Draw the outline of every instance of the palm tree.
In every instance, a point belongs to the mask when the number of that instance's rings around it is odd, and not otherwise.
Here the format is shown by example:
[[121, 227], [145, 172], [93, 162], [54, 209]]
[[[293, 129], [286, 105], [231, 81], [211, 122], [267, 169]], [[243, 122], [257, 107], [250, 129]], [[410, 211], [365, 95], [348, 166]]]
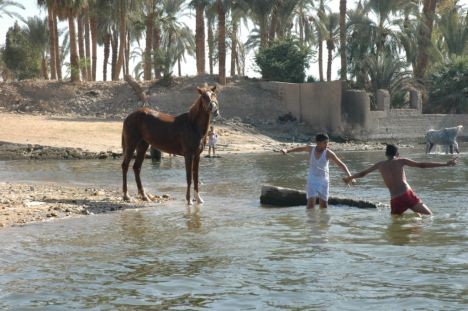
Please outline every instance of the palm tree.
[[208, 53], [209, 67], [209, 72], [211, 75], [215, 72], [213, 70], [215, 62], [215, 57], [214, 57], [217, 53], [216, 42], [216, 38], [215, 34], [213, 30], [216, 30], [216, 25], [215, 20], [216, 22], [217, 12], [216, 3], [214, 3], [206, 8], [205, 13], [207, 21], [207, 26], [208, 30], [207, 33]]
[[213, 1], [207, 0], [191, 0], [190, 5], [194, 7], [196, 11], [196, 23], [195, 34], [196, 50], [196, 54], [197, 74], [199, 75], [205, 73], [205, 28], [204, 16], [205, 8]]
[[174, 47], [174, 52], [176, 56], [178, 68], [178, 75], [181, 76], [181, 60], [185, 61], [185, 53], [191, 56], [195, 56], [195, 38], [191, 30], [188, 26], [186, 26], [179, 30]]
[[25, 30], [32, 47], [41, 55], [41, 72], [44, 79], [48, 80], [47, 58], [48, 54], [49, 40], [49, 34], [48, 23], [46, 19], [43, 20], [36, 16], [34, 17], [29, 17], [26, 22], [26, 26]]
[[129, 1], [123, 0], [115, 0], [115, 7], [118, 18], [118, 24], [119, 28], [118, 32], [119, 36], [119, 48], [117, 61], [115, 67], [113, 71], [112, 80], [118, 80], [120, 75], [121, 70], [124, 65], [125, 56], [127, 43], [126, 36], [127, 38], [127, 22], [128, 6], [130, 5]]
[[97, 16], [98, 16], [96, 0], [88, 0], [89, 4], [88, 12], [89, 14], [89, 21], [91, 36], [91, 64], [92, 62], [91, 69], [91, 76], [89, 80], [96, 81], [97, 61], [97, 44], [98, 32], [97, 27], [98, 23]]
[[345, 48], [346, 42], [346, 10], [347, 1], [345, 0], [340, 0], [340, 23], [339, 21], [340, 29], [340, 52], [341, 64], [340, 77], [342, 81], [346, 81], [347, 79], [347, 73], [346, 66], [347, 68], [346, 50], [346, 46]]
[[308, 12], [312, 10], [314, 5], [313, 0], [301, 0], [296, 7], [294, 14], [296, 17], [296, 26], [299, 37], [299, 39], [301, 46], [307, 46], [312, 43], [315, 39], [312, 29], [312, 26], [307, 16]]
[[349, 35], [347, 50], [349, 63], [347, 69], [351, 76], [356, 78], [358, 86], [368, 88], [368, 68], [363, 60], [369, 57], [377, 55], [383, 57], [383, 55], [392, 55], [397, 56], [402, 48], [401, 37], [398, 26], [395, 22], [401, 22], [397, 19], [392, 19], [392, 14], [398, 13], [405, 10], [406, 7], [413, 6], [414, 1], [398, 0], [391, 1], [369, 0], [363, 4], [359, 3], [355, 10], [348, 11], [349, 20], [347, 26]]
[[445, 59], [449, 59], [453, 56], [462, 56], [467, 54], [468, 44], [468, 11], [464, 10], [454, 2], [453, 5], [443, 10], [437, 20], [436, 27], [439, 34], [439, 45], [441, 48], [441, 54], [445, 55]]
[[250, 10], [250, 15], [256, 27], [252, 32], [257, 35], [250, 35], [247, 44], [248, 47], [254, 47], [259, 43], [260, 48], [264, 48], [268, 46], [269, 24], [269, 19], [273, 9], [276, 4], [276, 1], [270, 0], [247, 0]]
[[49, 50], [50, 48], [50, 65], [51, 79], [56, 81], [57, 77], [57, 64], [56, 47], [55, 49], [57, 39], [55, 29], [55, 16], [53, 11], [54, 9], [55, 0], [38, 0], [37, 4], [41, 7], [47, 7], [48, 15], [47, 20], [48, 18], [49, 39], [48, 41], [50, 45]]
[[233, 1], [231, 11], [231, 22], [230, 35], [231, 61], [230, 75], [233, 76], [236, 74], [236, 64], [238, 61], [238, 51], [240, 43], [238, 39], [238, 35], [240, 23], [242, 20], [246, 26], [247, 24], [247, 17], [248, 7], [246, 1], [240, 0], [238, 1]]
[[98, 44], [104, 46], [103, 55], [103, 81], [107, 81], [107, 66], [109, 62], [112, 35], [115, 23], [115, 19], [112, 17], [115, 11], [112, 5], [111, 1], [97, 1], [96, 4], [95, 11], [97, 24], [96, 27], [96, 39]]
[[218, 82], [222, 85], [226, 85], [226, 20], [225, 22], [226, 17], [226, 13], [228, 9], [230, 0], [217, 0], [218, 25], [218, 70], [219, 68]]
[[327, 81], [331, 81], [331, 71], [333, 56], [333, 51], [339, 38], [339, 14], [335, 13], [329, 12], [326, 18], [326, 26], [325, 39], [328, 52], [327, 71]]
[[13, 18], [14, 17], [20, 19], [22, 19], [22, 16], [16, 12], [10, 11], [9, 7], [14, 7], [22, 9], [25, 9], [25, 7], [15, 1], [5, 0], [0, 0], [0, 17], [2, 17], [2, 15], [6, 15]]
[[324, 2], [323, 0], [320, 0], [319, 6], [316, 12], [316, 16], [309, 16], [309, 20], [311, 21], [314, 26], [316, 34], [318, 47], [318, 55], [319, 75], [319, 79], [322, 83], [324, 81], [323, 72], [323, 42], [325, 37], [326, 29], [326, 14]]
[[420, 23], [418, 37], [418, 53], [416, 59], [416, 66], [414, 69], [414, 73], [415, 77], [419, 79], [423, 79], [425, 75], [428, 64], [429, 58], [429, 49], [431, 46], [431, 41], [432, 31], [435, 13], [436, 7], [438, 0], [424, 0], [423, 5], [423, 10]]
[[152, 60], [153, 44], [153, 40], [154, 36], [153, 35], [155, 19], [157, 15], [157, 8], [156, 6], [158, 2], [157, 0], [146, 0], [142, 2], [142, 11], [146, 19], [146, 33], [145, 40], [146, 44], [144, 53], [143, 80], [151, 80], [152, 76]]
[[87, 6], [87, 0], [57, 0], [57, 11], [59, 18], [65, 19], [69, 20], [68, 21], [70, 40], [70, 50], [71, 82], [80, 82], [80, 68], [78, 54], [77, 44], [75, 23], [75, 19], [81, 11], [83, 7]]

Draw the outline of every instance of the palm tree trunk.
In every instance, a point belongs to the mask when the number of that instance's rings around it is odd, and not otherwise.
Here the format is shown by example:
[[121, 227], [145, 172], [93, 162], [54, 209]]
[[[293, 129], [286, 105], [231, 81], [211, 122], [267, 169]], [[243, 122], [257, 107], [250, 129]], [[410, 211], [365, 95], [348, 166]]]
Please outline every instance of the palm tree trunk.
[[42, 75], [45, 80], [49, 80], [47, 65], [47, 60], [46, 56], [42, 56], [41, 63], [41, 67]]
[[346, 10], [347, 12], [346, 5], [347, 5], [346, 0], [340, 0], [340, 48], [341, 66], [340, 77], [342, 81], [346, 81], [347, 79], [347, 63], [346, 42]]
[[107, 66], [109, 59], [110, 51], [111, 39], [111, 35], [108, 33], [106, 33], [104, 37], [104, 52], [103, 71], [103, 81], [107, 81]]
[[181, 58], [179, 57], [177, 58], [178, 70], [178, 76], [180, 77], [182, 76], [181, 71]]
[[218, 23], [218, 27], [219, 35], [218, 39], [219, 67], [219, 71], [218, 82], [222, 85], [226, 84], [226, 54], [225, 31], [226, 33], [225, 23], [226, 13], [223, 7], [223, 4], [221, 0], [217, 0]]
[[96, 81], [97, 63], [97, 18], [94, 13], [90, 18], [90, 24], [92, 47], [92, 81]]
[[48, 5], [48, 24], [49, 30], [50, 58], [50, 63], [51, 79], [56, 81], [57, 77], [57, 69], [56, 58], [55, 41], [56, 39], [54, 29], [55, 29], [54, 22], [54, 14], [51, 5]]
[[117, 64], [119, 39], [118, 33], [114, 28], [113, 31], [111, 41], [112, 48], [111, 67], [111, 80], [113, 80], [115, 75]]
[[131, 36], [129, 31], [127, 31], [127, 38], [126, 43], [124, 64], [125, 64], [124, 69], [124, 76], [128, 74], [130, 74], [129, 64], [130, 54], [130, 48]]
[[[327, 40], [328, 59], [327, 62], [327, 81], [331, 81], [331, 73], [333, 56], [332, 52], [334, 49], [334, 44], [332, 39], [331, 39]], [[329, 35], [332, 36], [332, 34]]]
[[238, 25], [239, 21], [238, 18], [233, 17], [232, 22], [231, 44], [231, 66], [230, 73], [231, 77], [235, 76], [236, 72], [236, 68], [237, 50], [237, 39]]
[[115, 81], [119, 79], [120, 73], [124, 64], [125, 53], [126, 41], [126, 37], [127, 33], [126, 28], [126, 20], [125, 16], [126, 12], [124, 8], [125, 6], [125, 2], [124, 0], [120, 0], [119, 3], [119, 32], [120, 36], [119, 41], [120, 41], [118, 58], [114, 75], [111, 79]]
[[318, 56], [319, 74], [319, 78], [322, 83], [324, 81], [323, 72], [323, 43], [322, 36], [319, 31], [318, 38]]
[[205, 74], [205, 35], [204, 12], [205, 8], [203, 4], [198, 4], [196, 8], [196, 32], [195, 36], [196, 44], [196, 55], [197, 75]]
[[69, 31], [70, 41], [70, 53], [71, 75], [71, 81], [74, 82], [80, 82], [79, 62], [76, 41], [76, 32], [74, 19], [74, 15], [72, 14], [72, 10], [69, 9], [68, 16]]
[[79, 64], [81, 72], [82, 78], [83, 80], [87, 80], [86, 61], [85, 51], [84, 46], [84, 38], [83, 33], [84, 35], [83, 19], [83, 15], [79, 14], [77, 17], [78, 31], [78, 39], [79, 59]]
[[208, 50], [209, 66], [209, 71], [210, 75], [213, 75], [214, 61], [214, 38], [213, 29], [212, 27], [208, 27], [208, 44], [209, 52]]
[[58, 27], [57, 22], [57, 15], [54, 9], [53, 14], [54, 26], [53, 30], [55, 39], [55, 48], [56, 66], [57, 78], [62, 81], [62, 77], [61, 58], [60, 60], [61, 55], [59, 45]]
[[154, 13], [153, 12], [149, 14], [148, 14], [146, 22], [146, 43], [144, 55], [144, 70], [143, 79], [146, 80], [151, 80], [152, 75], [151, 64], [152, 66], [152, 61], [153, 39], [154, 17]]
[[264, 48], [268, 46], [268, 24], [267, 17], [263, 17], [261, 22], [260, 23], [260, 48]]
[[92, 81], [91, 65], [91, 57], [90, 36], [90, 29], [89, 12], [88, 7], [84, 9], [83, 19], [85, 31], [85, 37], [84, 35], [85, 42], [86, 62], [86, 67], [87, 79], [88, 81]]
[[416, 58], [416, 68], [414, 69], [414, 73], [415, 77], [419, 79], [423, 79], [425, 75], [428, 64], [429, 56], [429, 51], [431, 40], [433, 24], [437, 2], [437, 0], [424, 0], [422, 18], [420, 22], [418, 38], [418, 52]]
[[[154, 55], [158, 55], [161, 45], [161, 29], [159, 24], [157, 24], [154, 30], [153, 35], [154, 36], [153, 41], [153, 53]], [[161, 73], [157, 63], [156, 64], [156, 60], [154, 60], [154, 65], [155, 77], [158, 79], [162, 78], [161, 77]], [[160, 61], [159, 57], [158, 60]]]

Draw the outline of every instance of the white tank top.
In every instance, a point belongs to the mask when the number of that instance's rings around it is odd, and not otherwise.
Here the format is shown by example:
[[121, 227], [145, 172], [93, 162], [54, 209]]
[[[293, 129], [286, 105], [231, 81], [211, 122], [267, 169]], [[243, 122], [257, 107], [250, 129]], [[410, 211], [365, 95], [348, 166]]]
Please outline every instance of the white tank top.
[[318, 159], [316, 158], [315, 153], [315, 147], [313, 147], [311, 153], [309, 164], [309, 176], [319, 177], [328, 179], [329, 177], [329, 162], [327, 158], [327, 149], [324, 150], [321, 154], [320, 158]]

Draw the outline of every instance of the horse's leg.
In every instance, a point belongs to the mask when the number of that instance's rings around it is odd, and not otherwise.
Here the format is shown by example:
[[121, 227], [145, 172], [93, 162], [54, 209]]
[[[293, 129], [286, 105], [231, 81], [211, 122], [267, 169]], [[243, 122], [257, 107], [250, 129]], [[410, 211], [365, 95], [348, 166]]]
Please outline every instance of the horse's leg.
[[198, 155], [194, 157], [193, 164], [193, 172], [194, 192], [194, 196], [197, 201], [197, 203], [201, 204], [204, 202], [202, 198], [200, 197], [199, 192], [199, 169], [200, 155]]
[[185, 155], [186, 176], [187, 184], [186, 199], [188, 204], [190, 205], [192, 204], [190, 196], [190, 192], [192, 177], [192, 171], [193, 157], [190, 153], [189, 155]]
[[135, 160], [133, 167], [135, 178], [138, 190], [138, 192], [140, 195], [142, 200], [146, 201], [150, 200], [149, 199], [145, 193], [144, 189], [142, 185], [140, 176], [142, 164], [144, 160], [146, 152], [149, 146], [149, 145], [146, 141], [142, 140], [141, 140], [137, 146], [136, 148], [137, 152]]
[[430, 153], [434, 146], [434, 143], [430, 142], [429, 145], [427, 153]]
[[136, 142], [133, 141], [135, 140], [127, 141], [129, 140], [125, 141], [124, 138], [122, 142], [123, 146], [123, 161], [121, 167], [122, 167], [123, 179], [123, 200], [126, 201], [130, 201], [130, 198], [128, 194], [127, 187], [127, 174], [129, 166], [129, 164], [132, 158], [134, 151], [136, 147]]

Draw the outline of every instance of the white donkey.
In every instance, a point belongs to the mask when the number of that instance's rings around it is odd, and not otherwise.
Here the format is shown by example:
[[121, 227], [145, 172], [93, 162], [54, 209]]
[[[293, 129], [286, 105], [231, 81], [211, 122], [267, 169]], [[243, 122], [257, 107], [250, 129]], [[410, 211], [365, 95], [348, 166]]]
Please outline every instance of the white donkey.
[[429, 130], [426, 134], [426, 153], [430, 153], [435, 145], [445, 145], [445, 152], [448, 153], [448, 149], [450, 149], [450, 153], [453, 154], [453, 151], [459, 153], [458, 144], [456, 140], [458, 135], [464, 126], [460, 125], [449, 128], [445, 128], [438, 130]]

